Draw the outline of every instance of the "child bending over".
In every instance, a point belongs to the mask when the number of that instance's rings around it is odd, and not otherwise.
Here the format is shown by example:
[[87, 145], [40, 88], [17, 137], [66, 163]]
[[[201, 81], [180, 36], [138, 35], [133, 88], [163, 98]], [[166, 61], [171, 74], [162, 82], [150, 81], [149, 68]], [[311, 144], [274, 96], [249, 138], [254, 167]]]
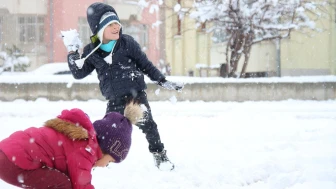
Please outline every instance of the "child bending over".
[[131, 145], [132, 124], [136, 123], [142, 118], [143, 112], [139, 105], [132, 102], [125, 107], [124, 115], [116, 112], [112, 112], [105, 115], [103, 119], [96, 121], [92, 124], [86, 113], [79, 109], [63, 110], [60, 115], [53, 119], [46, 121], [43, 127], [31, 127], [23, 131], [19, 131], [15, 132], [0, 142], [0, 179], [12, 185], [22, 188], [47, 188], [70, 189], [95, 189], [91, 182], [92, 177], [91, 170], [95, 166], [103, 167], [107, 166], [109, 162], [120, 163], [126, 158]]

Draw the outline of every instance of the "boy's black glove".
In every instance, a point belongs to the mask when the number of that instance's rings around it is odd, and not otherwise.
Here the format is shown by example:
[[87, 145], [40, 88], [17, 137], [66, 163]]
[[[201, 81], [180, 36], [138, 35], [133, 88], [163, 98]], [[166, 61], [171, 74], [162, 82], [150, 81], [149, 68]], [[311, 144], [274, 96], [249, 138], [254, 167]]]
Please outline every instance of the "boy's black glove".
[[158, 81], [158, 85], [159, 85], [164, 88], [169, 90], [173, 90], [182, 91], [183, 87], [184, 89], [184, 84], [182, 83], [176, 83], [165, 80], [167, 79], [162, 79], [159, 83]]
[[80, 68], [84, 65], [79, 65], [75, 62], [80, 59], [80, 55], [79, 55], [78, 51], [74, 51], [76, 52], [72, 52], [68, 54], [68, 62], [73, 65], [74, 64], [78, 65], [76, 66]]

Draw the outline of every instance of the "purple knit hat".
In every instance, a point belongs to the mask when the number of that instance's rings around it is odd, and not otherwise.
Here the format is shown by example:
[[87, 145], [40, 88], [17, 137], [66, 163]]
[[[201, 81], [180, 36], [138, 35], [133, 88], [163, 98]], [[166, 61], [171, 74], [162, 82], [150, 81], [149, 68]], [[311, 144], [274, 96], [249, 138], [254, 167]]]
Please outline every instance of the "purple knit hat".
[[130, 148], [131, 144], [132, 125], [128, 119], [119, 113], [115, 112], [112, 112], [105, 115], [103, 119], [95, 121], [93, 125], [96, 132], [99, 145], [103, 152], [110, 155], [115, 159], [115, 163], [118, 163], [124, 160], [126, 157]]

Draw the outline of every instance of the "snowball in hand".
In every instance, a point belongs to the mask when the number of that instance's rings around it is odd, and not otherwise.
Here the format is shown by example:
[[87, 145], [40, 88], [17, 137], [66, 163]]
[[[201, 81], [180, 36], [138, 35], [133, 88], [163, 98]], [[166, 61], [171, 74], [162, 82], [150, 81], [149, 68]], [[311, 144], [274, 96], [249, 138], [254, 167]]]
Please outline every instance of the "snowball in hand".
[[61, 31], [62, 36], [64, 45], [66, 46], [69, 52], [71, 51], [75, 51], [79, 49], [83, 45], [81, 40], [79, 38], [79, 34], [76, 29], [73, 30], [71, 29], [67, 31]]

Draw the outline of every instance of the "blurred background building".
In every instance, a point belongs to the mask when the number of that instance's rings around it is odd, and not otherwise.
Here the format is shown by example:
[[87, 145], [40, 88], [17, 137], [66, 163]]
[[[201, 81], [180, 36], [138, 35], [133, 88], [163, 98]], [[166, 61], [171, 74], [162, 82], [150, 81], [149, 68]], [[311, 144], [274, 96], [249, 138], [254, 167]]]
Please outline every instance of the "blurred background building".
[[[180, 20], [173, 10], [175, 4], [180, 4], [184, 7], [193, 7], [194, 0], [180, 0], [164, 1], [164, 6], [154, 10], [152, 5], [143, 9], [139, 4], [139, 0], [44, 0], [0, 0], [0, 51], [4, 51], [14, 45], [24, 52], [30, 58], [30, 66], [27, 70], [32, 70], [43, 64], [55, 62], [66, 62], [67, 53], [62, 41], [61, 30], [77, 29], [84, 44], [89, 43], [91, 32], [86, 19], [86, 10], [89, 5], [95, 2], [102, 2], [112, 5], [117, 11], [123, 26], [123, 33], [131, 35], [137, 40], [151, 61], [166, 75], [187, 76], [220, 76], [220, 65], [226, 63], [225, 51], [226, 42], [221, 40], [222, 35], [220, 31], [212, 33], [207, 33], [207, 28], [216, 23], [205, 23], [197, 27], [195, 21], [186, 16]], [[325, 31], [320, 33], [316, 33], [311, 37], [294, 32], [289, 39], [282, 40], [277, 43], [271, 42], [266, 42], [253, 46], [247, 69], [247, 73], [252, 77], [287, 76], [316, 75], [336, 75], [336, 14], [335, 9], [331, 7], [329, 11], [333, 18], [319, 23]], [[154, 4], [160, 1], [149, 1]], [[218, 41], [212, 41], [213, 36]]]
[[[77, 29], [84, 44], [88, 44], [92, 33], [88, 25], [86, 17], [86, 10], [89, 5], [95, 2], [99, 2], [99, 0], [31, 0], [0, 0], [0, 51], [4, 51], [14, 45], [24, 52], [29, 58], [31, 65], [28, 70], [34, 69], [45, 63], [58, 62], [66, 62], [67, 57], [67, 53], [62, 41], [60, 30]], [[100, 2], [108, 3], [115, 8], [120, 18], [123, 28], [123, 32], [133, 36], [138, 41], [154, 64], [158, 64], [160, 59], [160, 55], [159, 31], [157, 27], [151, 27], [151, 25], [157, 18], [155, 13], [151, 14], [147, 11], [143, 11], [137, 4], [137, 0], [124, 2], [119, 0], [101, 0]]]

